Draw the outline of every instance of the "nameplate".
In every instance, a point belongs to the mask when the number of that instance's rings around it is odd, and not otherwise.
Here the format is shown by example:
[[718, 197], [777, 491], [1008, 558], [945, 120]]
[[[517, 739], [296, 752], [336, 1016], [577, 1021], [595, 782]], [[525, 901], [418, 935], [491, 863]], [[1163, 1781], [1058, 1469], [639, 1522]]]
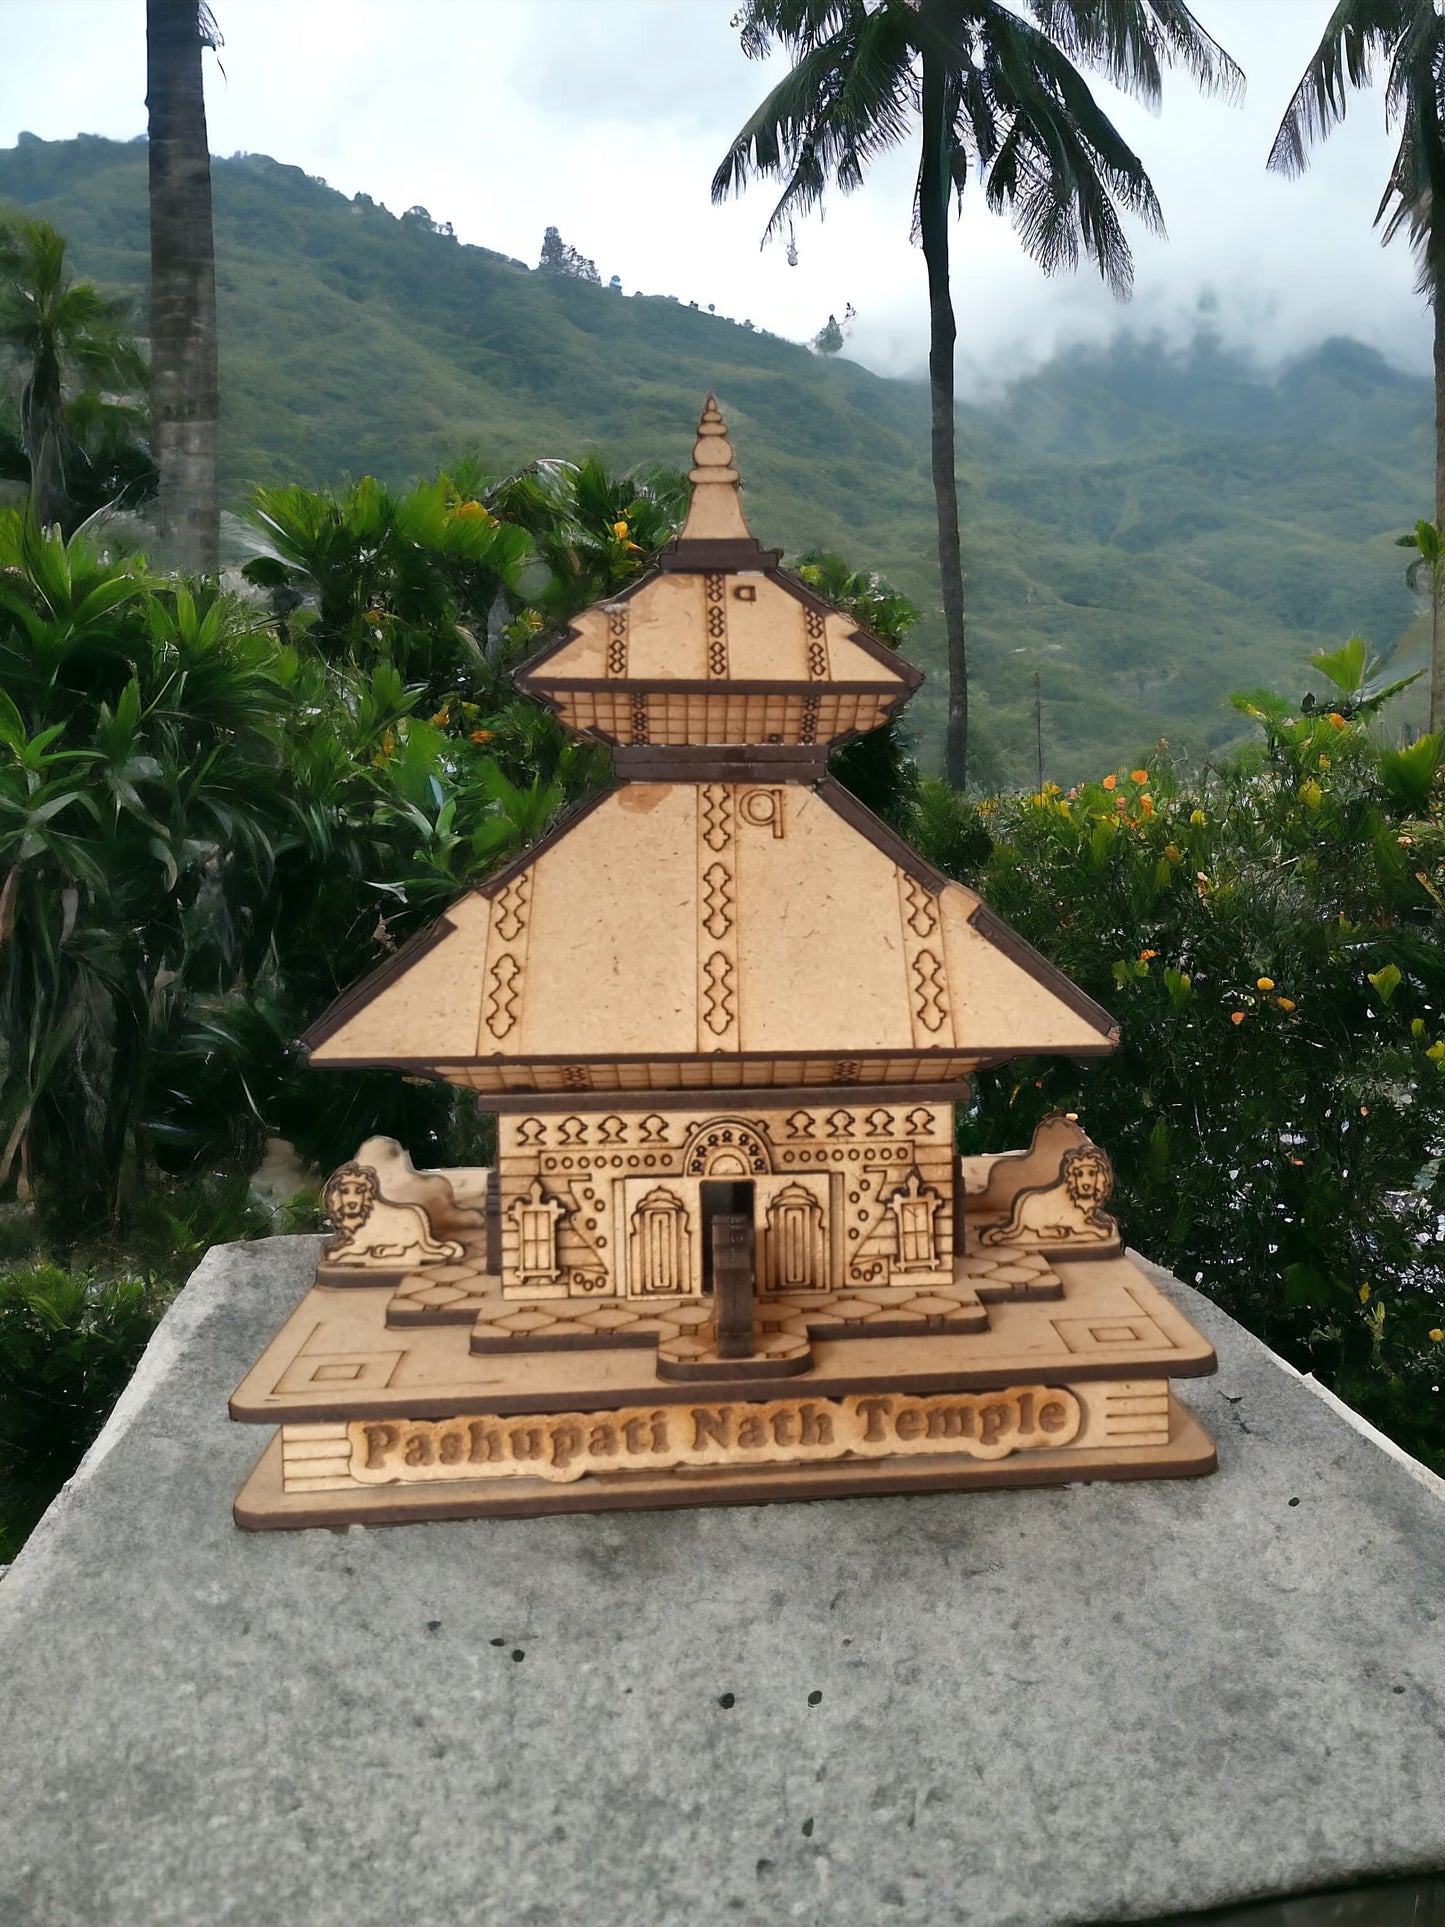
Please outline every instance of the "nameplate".
[[961, 1454], [982, 1460], [999, 1460], [1018, 1452], [1067, 1446], [1081, 1430], [1079, 1401], [1065, 1388], [1027, 1385], [974, 1394], [849, 1396], [841, 1399], [780, 1399], [766, 1403], [705, 1402], [593, 1412], [464, 1417], [438, 1421], [382, 1420], [352, 1422], [347, 1427], [350, 1478], [364, 1485], [522, 1477], [565, 1483], [596, 1473]]

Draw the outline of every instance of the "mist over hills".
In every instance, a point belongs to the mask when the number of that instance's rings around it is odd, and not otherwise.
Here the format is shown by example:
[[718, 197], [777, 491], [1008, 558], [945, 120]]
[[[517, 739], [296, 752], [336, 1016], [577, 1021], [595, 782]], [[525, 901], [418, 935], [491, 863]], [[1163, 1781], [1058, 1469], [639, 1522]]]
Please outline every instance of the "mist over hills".
[[[1013, 384], [998, 399], [960, 409], [961, 487], [980, 774], [1028, 782], [1034, 769], [1033, 674], [1041, 676], [1045, 774], [1064, 782], [1136, 757], [1161, 736], [1195, 758], [1216, 751], [1239, 733], [1227, 692], [1268, 682], [1288, 692], [1307, 685], [1306, 653], [1357, 632], [1416, 666], [1424, 628], [1393, 538], [1431, 508], [1433, 448], [1431, 387], [1350, 340], [1333, 340], [1269, 377], [1202, 336], [1185, 355], [1123, 335], [1106, 351], [1074, 351]], [[458, 243], [419, 214], [400, 218], [263, 156], [213, 161], [222, 371], [221, 470], [226, 502], [238, 509], [258, 481], [331, 482], [367, 471], [398, 484], [472, 451], [500, 473], [532, 457], [600, 451], [611, 464], [686, 462], [701, 395], [715, 387], [737, 442], [754, 532], [792, 552], [822, 544], [887, 575], [928, 612], [912, 646], [931, 678], [910, 709], [931, 766], [941, 728], [943, 695], [924, 385], [884, 377], [665, 297], [621, 296]], [[143, 299], [148, 273], [146, 146], [87, 137], [0, 150], [0, 199], [52, 221], [71, 242], [75, 271]], [[966, 262], [957, 275], [961, 330], [968, 329]]]

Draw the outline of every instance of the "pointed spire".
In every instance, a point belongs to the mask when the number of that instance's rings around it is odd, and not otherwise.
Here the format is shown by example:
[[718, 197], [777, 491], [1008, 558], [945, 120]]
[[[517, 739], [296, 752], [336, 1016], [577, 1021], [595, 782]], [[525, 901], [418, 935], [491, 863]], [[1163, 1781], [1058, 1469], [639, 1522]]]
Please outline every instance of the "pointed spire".
[[693, 486], [689, 509], [678, 541], [752, 540], [742, 512], [734, 452], [714, 394], [709, 392], [700, 418], [689, 479]]

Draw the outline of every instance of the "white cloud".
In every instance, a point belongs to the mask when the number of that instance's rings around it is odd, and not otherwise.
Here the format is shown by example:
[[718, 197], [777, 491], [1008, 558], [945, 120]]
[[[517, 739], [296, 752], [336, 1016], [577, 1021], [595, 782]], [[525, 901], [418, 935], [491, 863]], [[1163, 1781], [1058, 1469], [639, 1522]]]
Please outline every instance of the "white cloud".
[[[732, 0], [230, 0], [214, 0], [227, 43], [207, 85], [213, 151], [262, 151], [400, 210], [420, 202], [470, 240], [534, 262], [547, 223], [631, 290], [676, 294], [800, 339], [852, 299], [860, 314], [849, 352], [880, 371], [921, 373], [927, 343], [922, 260], [907, 241], [914, 156], [901, 152], [879, 166], [865, 189], [798, 230], [799, 266], [789, 267], [782, 247], [757, 248], [771, 203], [765, 182], [719, 210], [709, 205], [709, 178], [731, 137], [767, 87], [769, 72], [743, 59], [730, 23]], [[1155, 177], [1170, 230], [1167, 244], [1136, 232], [1137, 299], [1122, 311], [1088, 272], [1047, 282], [975, 200], [954, 231], [960, 372], [965, 387], [999, 380], [1073, 342], [1106, 340], [1121, 324], [1185, 340], [1206, 302], [1218, 334], [1270, 362], [1335, 333], [1353, 334], [1415, 369], [1429, 367], [1429, 326], [1404, 245], [1382, 250], [1371, 224], [1392, 151], [1377, 98], [1359, 101], [1298, 183], [1266, 176], [1263, 163], [1280, 113], [1330, 11], [1326, 0], [1197, 0], [1197, 13], [1246, 67], [1250, 88], [1243, 108], [1197, 99], [1181, 76], [1169, 79], [1160, 116], [1117, 99], [1111, 110]], [[0, 0], [6, 60], [0, 79], [0, 143], [26, 128], [48, 139], [92, 131], [125, 137], [144, 131], [144, 0]]]

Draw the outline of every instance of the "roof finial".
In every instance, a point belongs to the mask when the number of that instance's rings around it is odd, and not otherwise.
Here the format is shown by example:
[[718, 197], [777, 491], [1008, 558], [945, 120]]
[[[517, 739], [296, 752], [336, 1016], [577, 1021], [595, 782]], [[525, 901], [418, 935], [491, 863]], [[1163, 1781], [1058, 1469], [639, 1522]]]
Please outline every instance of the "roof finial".
[[709, 392], [700, 418], [689, 479], [693, 486], [686, 520], [678, 538], [680, 542], [695, 540], [752, 540], [741, 510], [738, 470], [734, 464], [734, 452], [714, 394]]

